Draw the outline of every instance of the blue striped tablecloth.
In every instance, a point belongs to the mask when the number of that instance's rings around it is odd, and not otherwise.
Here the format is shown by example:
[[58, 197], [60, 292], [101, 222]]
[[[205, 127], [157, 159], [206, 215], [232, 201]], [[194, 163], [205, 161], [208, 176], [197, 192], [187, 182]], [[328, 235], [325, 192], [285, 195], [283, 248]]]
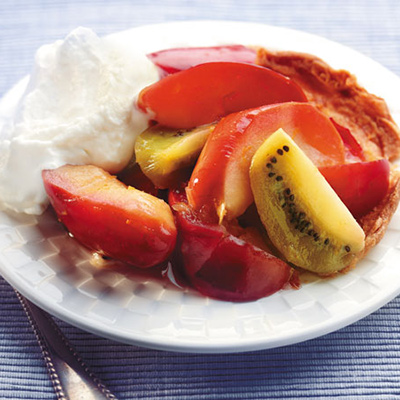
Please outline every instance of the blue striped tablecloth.
[[[219, 355], [183, 354], [151, 350], [125, 345], [95, 336], [60, 321], [60, 327], [92, 369], [120, 399], [325, 399], [400, 399], [400, 299], [396, 298], [378, 311], [349, 327], [319, 338], [295, 345], [257, 352]], [[369, 56], [400, 75], [400, 2], [396, 0], [339, 0], [335, 1], [257, 0], [238, 1], [234, 0], [151, 1], [107, 0], [1, 0], [0, 5], [0, 97], [4, 94], [16, 81], [30, 71], [34, 52], [40, 45], [63, 37], [76, 26], [88, 26], [101, 35], [145, 24], [179, 20], [212, 19], [249, 21], [293, 28], [317, 34], [349, 46]], [[0, 277], [0, 399], [56, 399], [36, 340], [12, 288]]]

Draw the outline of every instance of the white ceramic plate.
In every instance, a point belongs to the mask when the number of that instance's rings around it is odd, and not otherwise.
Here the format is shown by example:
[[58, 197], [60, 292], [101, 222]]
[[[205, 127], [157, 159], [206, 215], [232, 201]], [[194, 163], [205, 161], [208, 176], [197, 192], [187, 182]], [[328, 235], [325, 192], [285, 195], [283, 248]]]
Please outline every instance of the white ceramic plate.
[[[189, 290], [183, 290], [161, 279], [152, 278], [147, 272], [137, 274], [128, 268], [102, 269], [89, 264], [90, 254], [67, 235], [50, 210], [40, 217], [4, 213], [0, 213], [0, 271], [6, 280], [32, 301], [55, 316], [90, 332], [122, 342], [159, 349], [193, 352], [233, 352], [263, 349], [296, 343], [334, 331], [356, 321], [381, 307], [400, 293], [400, 214], [395, 215], [384, 238], [352, 272], [325, 281], [313, 277], [298, 290], [286, 290], [255, 302], [234, 303], [211, 300]], [[375, 62], [352, 50], [321, 38], [300, 32], [269, 26], [235, 22], [199, 21], [146, 26], [111, 35], [117, 41], [128, 41], [131, 46], [140, 46], [147, 52], [170, 47], [193, 45], [211, 45], [233, 43], [260, 45], [271, 48], [308, 52], [319, 56], [336, 68], [344, 68], [356, 74], [361, 84], [374, 93], [386, 99], [396, 121], [400, 120], [399, 104], [400, 79]], [[9, 92], [0, 104], [0, 118], [6, 119], [26, 83], [26, 79]]]

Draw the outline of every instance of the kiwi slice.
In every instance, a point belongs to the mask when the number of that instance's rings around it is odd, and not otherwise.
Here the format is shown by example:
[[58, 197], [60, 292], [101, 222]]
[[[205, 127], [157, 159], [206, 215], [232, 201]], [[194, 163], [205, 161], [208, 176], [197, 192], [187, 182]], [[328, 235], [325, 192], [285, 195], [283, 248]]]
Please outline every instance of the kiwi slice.
[[298, 267], [323, 275], [328, 275], [339, 271], [351, 263], [352, 259], [363, 250], [365, 236], [362, 229], [349, 211], [313, 163], [289, 136], [280, 128], [262, 144], [253, 157], [250, 169], [250, 181], [258, 212], [272, 242], [288, 261]]
[[140, 134], [137, 139], [135, 145], [135, 153], [136, 161], [139, 165], [143, 173], [160, 189], [165, 189], [171, 187], [181, 176], [187, 168], [193, 166], [201, 151], [209, 135], [215, 127], [215, 124], [203, 126], [188, 130], [178, 130], [156, 125], [149, 128]]

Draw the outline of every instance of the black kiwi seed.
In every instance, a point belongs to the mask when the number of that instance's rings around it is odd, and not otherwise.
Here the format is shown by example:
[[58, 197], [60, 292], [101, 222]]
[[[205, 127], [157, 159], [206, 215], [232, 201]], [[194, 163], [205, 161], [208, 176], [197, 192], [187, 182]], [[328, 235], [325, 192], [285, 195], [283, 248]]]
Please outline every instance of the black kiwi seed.
[[276, 157], [273, 157], [269, 160], [273, 163], [277, 163], [277, 161]]
[[283, 145], [283, 150], [286, 152], [290, 151], [289, 150], [289, 148], [286, 144], [284, 147]]
[[299, 218], [302, 219], [305, 217], [305, 213], [304, 212], [300, 212], [299, 214]]
[[304, 232], [304, 231], [306, 228], [305, 224], [306, 225], [305, 221], [300, 221], [296, 227], [296, 229], [298, 229], [301, 231], [299, 232]]
[[289, 188], [288, 187], [285, 191], [286, 195], [288, 195], [289, 196], [291, 192]]
[[308, 226], [304, 225], [300, 228], [300, 232], [302, 233], [308, 228], [306, 227]]
[[271, 172], [269, 173], [268, 174], [269, 177], [272, 177], [277, 174], [273, 172]]
[[267, 163], [266, 166], [268, 168], [272, 168], [273, 167], [271, 163]]
[[281, 176], [277, 176], [276, 179], [276, 181], [282, 181], [283, 179], [283, 177]]
[[351, 249], [350, 246], [346, 245], [345, 248], [346, 252], [350, 252]]
[[311, 236], [315, 233], [314, 232], [312, 229], [308, 231], [308, 235]]
[[293, 194], [292, 193], [289, 197], [290, 201], [294, 201], [294, 197], [295, 198]]
[[326, 240], [325, 238], [324, 244], [327, 245], [329, 244], [329, 238], [327, 238]]
[[305, 220], [302, 220], [300, 226], [301, 224], [301, 228], [305, 228], [309, 226], [307, 225], [311, 224], [307, 221]]
[[283, 153], [284, 153], [282, 149], [278, 149], [277, 152], [279, 155], [283, 155]]
[[305, 230], [309, 227], [310, 223], [310, 222], [303, 220], [302, 222], [301, 220], [300, 227], [300, 231], [301, 233], [305, 232]]
[[285, 201], [282, 205], [282, 208], [285, 208], [287, 204]]

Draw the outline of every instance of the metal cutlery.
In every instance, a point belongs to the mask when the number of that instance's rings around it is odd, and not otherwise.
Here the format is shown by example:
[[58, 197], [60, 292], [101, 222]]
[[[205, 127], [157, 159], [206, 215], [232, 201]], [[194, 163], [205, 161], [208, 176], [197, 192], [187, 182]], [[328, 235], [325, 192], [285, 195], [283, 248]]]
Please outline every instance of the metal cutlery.
[[90, 371], [81, 358], [73, 348], [50, 315], [35, 305], [15, 290], [18, 298], [27, 316], [35, 334], [45, 360], [47, 369], [55, 391], [58, 400], [117, 400], [116, 396], [112, 394], [98, 378]]

